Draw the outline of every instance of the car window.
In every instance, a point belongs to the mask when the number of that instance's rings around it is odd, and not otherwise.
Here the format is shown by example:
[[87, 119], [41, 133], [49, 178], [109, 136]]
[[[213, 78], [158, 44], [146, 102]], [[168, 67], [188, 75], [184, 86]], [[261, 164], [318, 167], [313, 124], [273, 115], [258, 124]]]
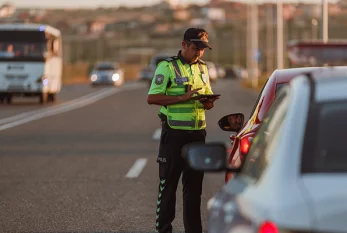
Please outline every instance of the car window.
[[279, 92], [284, 86], [288, 85], [288, 83], [280, 83], [276, 84], [275, 96], [276, 95], [277, 96]]
[[279, 138], [275, 136], [279, 133], [286, 114], [288, 103], [287, 91], [284, 91], [279, 94], [260, 127], [258, 132], [254, 138], [249, 152], [246, 157], [244, 164], [242, 168], [241, 174], [252, 178], [258, 180], [267, 166], [269, 160], [271, 160], [272, 155], [268, 152], [269, 145]]
[[303, 153], [303, 159], [306, 159], [306, 171], [313, 173], [329, 173], [340, 172], [347, 173], [346, 139], [347, 126], [345, 122], [347, 118], [347, 101], [334, 102], [320, 104], [316, 112], [311, 117], [318, 117], [315, 127], [309, 128], [307, 129], [314, 131], [309, 134], [312, 143], [312, 136], [313, 138], [313, 144], [307, 145], [307, 151], [312, 150], [308, 153]]
[[101, 65], [97, 65], [95, 69], [98, 71], [103, 71], [112, 70], [116, 69], [114, 68], [116, 67], [110, 64], [99, 64]]

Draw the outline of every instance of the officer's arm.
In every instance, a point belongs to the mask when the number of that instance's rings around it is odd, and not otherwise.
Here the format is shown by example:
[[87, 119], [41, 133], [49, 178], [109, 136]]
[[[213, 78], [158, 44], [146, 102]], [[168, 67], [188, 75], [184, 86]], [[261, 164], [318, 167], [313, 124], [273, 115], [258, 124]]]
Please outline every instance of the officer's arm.
[[164, 106], [166, 105], [175, 104], [183, 101], [180, 99], [183, 97], [179, 96], [167, 96], [163, 94], [149, 94], [147, 100], [148, 104], [152, 104]]
[[177, 96], [168, 96], [164, 94], [149, 94], [147, 100], [148, 104], [152, 104], [164, 106], [178, 103], [188, 101], [193, 95], [198, 93], [198, 92], [201, 88], [197, 89], [195, 89], [187, 92], [183, 95]]

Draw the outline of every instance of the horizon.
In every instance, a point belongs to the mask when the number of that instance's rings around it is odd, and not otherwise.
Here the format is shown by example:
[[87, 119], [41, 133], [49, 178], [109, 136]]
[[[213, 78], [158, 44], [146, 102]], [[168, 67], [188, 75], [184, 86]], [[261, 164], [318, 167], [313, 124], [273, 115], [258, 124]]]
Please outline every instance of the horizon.
[[[13, 0], [8, 2], [8, 3], [12, 4], [16, 7], [21, 8], [87, 8], [110, 7], [122, 7], [120, 6], [129, 7], [134, 7], [149, 6], [161, 2], [161, 0], [145, 0], [147, 1], [139, 0], [129, 0], [124, 3], [124, 1], [114, 0], [99, 0], [97, 4], [84, 0], [76, 0], [72, 2], [71, 0], [64, 0], [56, 1], [48, 0], [44, 2], [40, 0]], [[284, 3], [300, 3], [321, 4], [322, 0], [283, 0]], [[184, 2], [184, 5], [193, 4], [205, 4], [209, 2], [209, 0], [175, 0], [178, 2]], [[243, 2], [245, 3], [250, 2], [254, 2], [255, 0], [231, 0], [234, 2]], [[271, 2], [275, 4], [276, 0], [257, 0], [260, 3], [267, 2]], [[327, 0], [331, 3], [335, 3], [339, 0]], [[6, 3], [7, 1], [4, 1], [3, 4]]]

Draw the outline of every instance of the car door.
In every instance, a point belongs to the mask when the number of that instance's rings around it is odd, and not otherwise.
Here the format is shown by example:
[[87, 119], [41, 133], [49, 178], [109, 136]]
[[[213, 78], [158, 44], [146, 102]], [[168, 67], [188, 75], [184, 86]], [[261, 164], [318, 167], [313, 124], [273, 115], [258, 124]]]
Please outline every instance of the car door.
[[302, 157], [302, 178], [309, 204], [312, 208], [314, 215], [314, 227], [323, 232], [345, 232], [347, 228], [347, 224], [346, 220], [347, 214], [347, 189], [345, 185], [347, 181], [346, 135], [347, 127], [346, 121], [347, 113], [347, 100], [339, 100], [337, 101], [329, 101], [317, 104], [312, 108], [306, 134], [307, 142], [304, 146]]
[[[253, 186], [263, 174], [274, 155], [273, 153], [269, 153], [269, 148], [276, 145], [279, 141], [278, 135], [280, 134], [288, 107], [288, 100], [287, 91], [283, 91], [278, 97], [269, 111], [264, 121], [254, 139], [253, 144], [249, 152], [246, 156], [244, 164], [242, 165], [241, 172], [238, 174], [226, 184], [222, 191], [216, 195], [216, 199], [219, 204], [220, 208], [218, 211], [212, 207], [209, 220], [209, 229], [212, 233], [212, 228], [218, 228], [218, 232], [228, 232], [235, 227], [235, 225], [240, 224], [251, 223], [246, 220], [236, 211], [237, 218], [239, 222], [232, 221], [228, 222], [222, 221], [222, 219], [231, 218], [230, 213], [224, 206], [235, 205], [235, 201], [238, 195], [241, 195], [249, 187]], [[249, 208], [255, 208], [250, 204]]]

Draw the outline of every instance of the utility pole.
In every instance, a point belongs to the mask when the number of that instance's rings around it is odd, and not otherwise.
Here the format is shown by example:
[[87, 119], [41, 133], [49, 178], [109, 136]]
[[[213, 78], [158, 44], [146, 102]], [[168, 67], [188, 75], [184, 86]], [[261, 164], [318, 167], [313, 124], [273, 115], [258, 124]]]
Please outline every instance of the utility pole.
[[257, 58], [258, 54], [258, 17], [257, 0], [255, 0], [251, 3], [247, 4], [247, 38], [247, 63], [248, 77], [251, 78], [252, 84], [253, 88], [254, 87], [258, 85], [258, 62]]
[[273, 30], [273, 6], [272, 4], [268, 4], [266, 10], [267, 10], [267, 14], [266, 19], [267, 19], [266, 28], [267, 34], [266, 39], [267, 49], [266, 58], [266, 62], [267, 72], [272, 72], [273, 70], [273, 53], [274, 49]]
[[247, 6], [247, 32], [246, 30], [247, 37], [246, 35], [247, 41], [246, 45], [247, 51], [247, 69], [248, 79], [251, 78], [252, 78], [252, 54], [251, 39], [252, 35], [251, 30], [252, 21], [251, 23], [251, 3], [248, 3]]
[[252, 35], [251, 39], [252, 55], [252, 72], [253, 76], [252, 81], [252, 86], [255, 87], [258, 85], [259, 72], [258, 71], [258, 60], [260, 55], [258, 54], [259, 52], [258, 38], [259, 34], [258, 29], [258, 11], [257, 0], [254, 0], [254, 2], [252, 5], [251, 12], [252, 12], [251, 16], [252, 16]]
[[219, 42], [216, 30], [215, 29], [211, 20], [209, 20], [206, 26], [205, 25], [207, 31], [209, 32], [209, 36], [211, 37], [213, 41], [213, 45], [212, 56], [212, 61], [216, 63], [219, 63], [219, 49], [218, 42]]
[[322, 21], [321, 26], [322, 24], [322, 31], [321, 29], [322, 35], [322, 39], [324, 43], [327, 43], [328, 41], [328, 0], [322, 0]]
[[284, 67], [284, 61], [283, 56], [284, 58], [283, 47], [283, 32], [284, 34], [283, 25], [283, 4], [282, 0], [277, 0], [277, 69], [283, 69]]

